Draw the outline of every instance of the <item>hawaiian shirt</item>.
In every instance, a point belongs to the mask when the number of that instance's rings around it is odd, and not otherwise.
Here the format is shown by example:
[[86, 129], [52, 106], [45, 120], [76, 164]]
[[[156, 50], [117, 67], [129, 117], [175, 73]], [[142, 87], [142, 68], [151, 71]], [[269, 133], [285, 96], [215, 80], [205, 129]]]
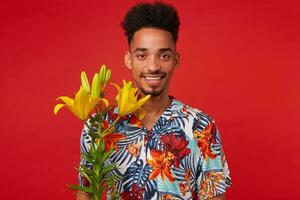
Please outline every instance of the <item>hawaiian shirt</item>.
[[[108, 163], [115, 163], [117, 168], [110, 174], [116, 178], [117, 182], [116, 187], [119, 192], [122, 199], [127, 200], [143, 199], [148, 200], [175, 200], [190, 199], [194, 200], [210, 198], [221, 194], [225, 192], [227, 188], [231, 186], [231, 180], [227, 163], [221, 143], [220, 136], [214, 120], [209, 116], [201, 111], [188, 106], [173, 98], [171, 103], [155, 124], [151, 130], [147, 130], [135, 115], [128, 115], [118, 122], [115, 127], [116, 132], [124, 135], [127, 137], [117, 142], [117, 148], [108, 160]], [[81, 140], [81, 151], [87, 153], [91, 139], [87, 133], [87, 127], [83, 128]], [[117, 108], [106, 114], [105, 121], [111, 124], [117, 116]], [[79, 175], [79, 185], [85, 185], [84, 178]], [[81, 163], [89, 167], [88, 162], [81, 157]]]

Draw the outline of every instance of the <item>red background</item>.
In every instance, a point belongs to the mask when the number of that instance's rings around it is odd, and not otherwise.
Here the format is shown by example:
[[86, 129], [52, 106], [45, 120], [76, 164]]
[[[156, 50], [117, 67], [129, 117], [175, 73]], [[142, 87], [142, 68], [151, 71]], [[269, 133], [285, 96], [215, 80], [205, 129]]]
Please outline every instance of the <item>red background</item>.
[[[233, 188], [229, 190], [227, 196], [229, 200], [266, 199], [296, 199], [299, 195], [299, 172], [300, 162], [299, 139], [300, 89], [299, 78], [300, 30], [299, 5], [289, 0], [281, 1], [262, 0], [248, 1], [220, 1], [204, 0], [198, 1], [186, 0], [184, 1], [170, 1], [179, 11], [182, 23], [178, 45], [182, 60], [181, 64], [174, 76], [170, 93], [187, 104], [201, 109], [214, 117], [220, 130], [233, 181]], [[120, 83], [123, 78], [129, 79], [130, 75], [123, 63], [123, 54], [128, 45], [119, 24], [126, 11], [136, 1], [99, 1], [93, 0], [85, 1], [73, 0], [23, 1], [1, 1], [0, 40], [0, 56], [1, 76], [0, 80], [1, 98], [1, 138], [0, 143], [1, 199], [74, 199], [74, 192], [67, 188], [65, 184], [76, 183], [77, 171], [73, 168], [79, 163], [79, 141], [82, 123], [64, 109], [58, 116], [53, 116], [53, 107], [56, 103], [55, 98], [62, 95], [71, 96], [79, 87], [81, 70], [86, 70], [90, 77], [97, 71], [103, 62], [113, 70], [113, 81]]]

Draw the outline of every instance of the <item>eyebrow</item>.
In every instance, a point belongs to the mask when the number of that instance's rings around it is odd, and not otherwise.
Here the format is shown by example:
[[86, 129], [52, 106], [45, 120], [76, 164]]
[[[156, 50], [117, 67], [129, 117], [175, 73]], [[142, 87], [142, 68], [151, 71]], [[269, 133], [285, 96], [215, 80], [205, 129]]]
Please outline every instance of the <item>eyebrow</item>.
[[160, 52], [164, 52], [168, 51], [172, 52], [174, 51], [170, 48], [163, 48], [159, 49]]
[[138, 51], [146, 52], [147, 50], [147, 48], [136, 48], [134, 51], [134, 53]]
[[[149, 50], [146, 48], [136, 48], [134, 51], [134, 53], [138, 51], [145, 52]], [[160, 52], [164, 52], [169, 51], [173, 52], [174, 51], [170, 48], [163, 48], [159, 49]]]

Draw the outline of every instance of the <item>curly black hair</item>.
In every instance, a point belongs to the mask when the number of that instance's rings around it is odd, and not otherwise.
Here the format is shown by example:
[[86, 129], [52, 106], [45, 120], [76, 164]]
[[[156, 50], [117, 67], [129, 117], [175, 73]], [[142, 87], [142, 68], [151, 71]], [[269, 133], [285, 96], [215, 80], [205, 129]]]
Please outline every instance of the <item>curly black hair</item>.
[[145, 3], [147, 2], [137, 4], [130, 9], [125, 16], [124, 20], [121, 23], [121, 25], [125, 31], [125, 36], [126, 34], [129, 44], [132, 39], [135, 32], [143, 28], [155, 28], [164, 30], [170, 32], [175, 43], [177, 42], [178, 36], [179, 27], [180, 23], [177, 11], [170, 5], [157, 1], [153, 3]]

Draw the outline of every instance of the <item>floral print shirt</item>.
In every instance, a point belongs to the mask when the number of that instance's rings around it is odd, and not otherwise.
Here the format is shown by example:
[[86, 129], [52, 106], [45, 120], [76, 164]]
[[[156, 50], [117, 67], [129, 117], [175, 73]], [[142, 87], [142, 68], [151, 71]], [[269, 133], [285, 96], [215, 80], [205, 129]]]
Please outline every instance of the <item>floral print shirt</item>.
[[[122, 118], [116, 125], [115, 131], [126, 136], [116, 143], [116, 150], [107, 161], [108, 164], [114, 162], [117, 167], [110, 175], [117, 179], [116, 189], [120, 192], [121, 199], [128, 200], [142, 199], [149, 200], [178, 200], [186, 199], [197, 200], [210, 198], [221, 194], [225, 192], [227, 188], [231, 186], [231, 180], [227, 163], [221, 143], [219, 132], [213, 119], [203, 112], [188, 106], [173, 98], [171, 104], [160, 117], [151, 130], [147, 130], [137, 118], [133, 115], [129, 115]], [[81, 152], [88, 152], [90, 140], [85, 127], [82, 132], [81, 143]], [[117, 110], [116, 109], [107, 113], [105, 120], [108, 123], [112, 123], [117, 116]], [[79, 174], [79, 181], [80, 185], [85, 185], [86, 181]], [[88, 162], [82, 158], [81, 163], [89, 167]]]

